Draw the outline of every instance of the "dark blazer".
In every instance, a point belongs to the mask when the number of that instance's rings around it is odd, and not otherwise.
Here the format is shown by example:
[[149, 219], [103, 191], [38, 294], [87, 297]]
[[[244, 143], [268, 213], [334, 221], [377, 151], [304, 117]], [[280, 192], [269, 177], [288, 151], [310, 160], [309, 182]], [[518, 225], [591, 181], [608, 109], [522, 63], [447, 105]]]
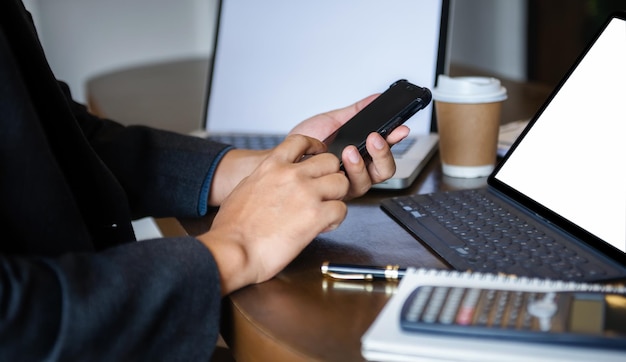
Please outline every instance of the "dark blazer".
[[143, 127], [124, 127], [112, 121], [100, 119], [88, 113], [84, 106], [74, 103], [66, 86], [56, 80], [46, 61], [29, 15], [19, 0], [1, 0], [0, 9], [0, 360], [208, 360], [217, 337], [220, 302], [219, 275], [213, 258], [206, 247], [192, 237], [136, 242], [130, 224], [132, 218], [144, 216], [199, 216], [205, 212], [212, 172], [227, 147], [199, 139]]

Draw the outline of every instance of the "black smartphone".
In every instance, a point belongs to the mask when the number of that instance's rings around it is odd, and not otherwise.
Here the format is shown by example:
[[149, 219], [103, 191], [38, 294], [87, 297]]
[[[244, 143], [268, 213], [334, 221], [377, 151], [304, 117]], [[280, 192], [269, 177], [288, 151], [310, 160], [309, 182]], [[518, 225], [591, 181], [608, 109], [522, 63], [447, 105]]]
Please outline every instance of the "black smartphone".
[[401, 313], [400, 322], [402, 328], [407, 331], [411, 331], [469, 337], [505, 339], [515, 341], [560, 344], [575, 346], [602, 347], [626, 349], [626, 295], [600, 292], [536, 292], [456, 287], [421, 286], [411, 293], [405, 302]]
[[328, 147], [328, 151], [334, 154], [341, 160], [341, 154], [344, 148], [349, 145], [355, 145], [364, 159], [368, 162], [369, 158], [365, 144], [367, 136], [374, 131], [385, 137], [392, 131], [430, 103], [432, 96], [429, 89], [412, 84], [406, 80], [399, 80], [391, 84], [389, 88], [326, 139], [323, 141]]

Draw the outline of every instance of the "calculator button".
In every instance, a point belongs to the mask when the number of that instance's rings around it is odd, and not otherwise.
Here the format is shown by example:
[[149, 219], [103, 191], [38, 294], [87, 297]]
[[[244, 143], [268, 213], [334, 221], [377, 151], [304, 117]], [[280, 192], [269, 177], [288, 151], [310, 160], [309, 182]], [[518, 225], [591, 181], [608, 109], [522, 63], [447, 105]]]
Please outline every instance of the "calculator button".
[[445, 301], [447, 294], [449, 288], [445, 287], [436, 287], [433, 292], [429, 303], [423, 315], [422, 320], [427, 323], [434, 323], [437, 321], [437, 317]]
[[414, 298], [408, 311], [406, 316], [407, 320], [414, 322], [418, 321], [419, 318], [423, 312], [424, 308], [428, 301], [428, 299], [434, 287], [426, 286], [423, 287], [419, 288], [417, 293]]
[[477, 316], [475, 324], [481, 326], [487, 326], [489, 321], [489, 315], [493, 307], [495, 302], [496, 292], [495, 290], [483, 290], [483, 300], [484, 302], [478, 311], [478, 316]]
[[503, 318], [506, 307], [509, 300], [509, 295], [510, 293], [506, 291], [503, 291], [499, 293], [498, 299], [496, 303], [496, 308], [495, 313], [493, 319], [492, 325], [497, 326], [502, 325]]
[[456, 323], [460, 325], [470, 325], [472, 322], [474, 314], [480, 295], [480, 290], [476, 289], [471, 289], [467, 291], [460, 308], [457, 314]]
[[507, 319], [506, 328], [517, 328], [517, 322], [519, 318], [520, 314], [520, 310], [523, 304], [523, 299], [524, 295], [523, 292], [515, 291], [513, 296], [511, 300], [511, 304], [509, 312]]
[[461, 303], [464, 292], [462, 288], [453, 288], [450, 292], [444, 306], [439, 319], [439, 322], [443, 324], [452, 324], [455, 319], [456, 313]]

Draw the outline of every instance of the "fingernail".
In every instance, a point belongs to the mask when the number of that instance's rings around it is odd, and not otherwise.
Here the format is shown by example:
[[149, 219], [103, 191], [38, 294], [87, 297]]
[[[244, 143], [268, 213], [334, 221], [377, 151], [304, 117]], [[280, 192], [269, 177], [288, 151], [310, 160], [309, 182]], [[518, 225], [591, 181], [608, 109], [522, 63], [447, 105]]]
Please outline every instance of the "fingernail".
[[373, 142], [374, 147], [379, 150], [381, 150], [384, 148], [385, 142], [382, 138], [383, 137], [376, 137]]
[[360, 156], [356, 150], [354, 149], [349, 149], [348, 154], [348, 158], [351, 163], [356, 164], [359, 162], [359, 158]]

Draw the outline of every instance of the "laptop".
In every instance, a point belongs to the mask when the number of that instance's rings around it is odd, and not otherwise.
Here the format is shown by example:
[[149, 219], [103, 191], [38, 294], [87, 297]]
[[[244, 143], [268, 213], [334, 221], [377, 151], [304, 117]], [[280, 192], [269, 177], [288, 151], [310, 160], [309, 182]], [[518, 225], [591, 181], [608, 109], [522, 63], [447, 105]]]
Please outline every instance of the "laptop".
[[[487, 186], [478, 189], [405, 196], [382, 200], [382, 208], [409, 231], [455, 269], [579, 281], [609, 280], [626, 277], [626, 144], [625, 140], [626, 112], [623, 107], [626, 93], [626, 13], [616, 13], [610, 17], [602, 29], [531, 121], [487, 180]], [[486, 206], [473, 206], [475, 201], [486, 202]], [[509, 230], [513, 226], [519, 226], [519, 230]]]
[[[371, 94], [383, 92], [397, 79], [406, 79], [417, 85], [433, 88], [437, 75], [447, 71], [446, 48], [449, 4], [447, 0], [344, 0], [292, 1], [220, 0], [216, 36], [207, 92], [204, 122], [204, 134], [215, 140], [247, 148], [269, 148], [280, 142], [296, 124], [314, 115], [349, 105]], [[375, 187], [401, 189], [409, 186], [437, 149], [438, 141], [431, 105], [418, 113], [406, 123], [411, 129], [411, 136], [393, 148], [398, 170], [393, 178]]]

